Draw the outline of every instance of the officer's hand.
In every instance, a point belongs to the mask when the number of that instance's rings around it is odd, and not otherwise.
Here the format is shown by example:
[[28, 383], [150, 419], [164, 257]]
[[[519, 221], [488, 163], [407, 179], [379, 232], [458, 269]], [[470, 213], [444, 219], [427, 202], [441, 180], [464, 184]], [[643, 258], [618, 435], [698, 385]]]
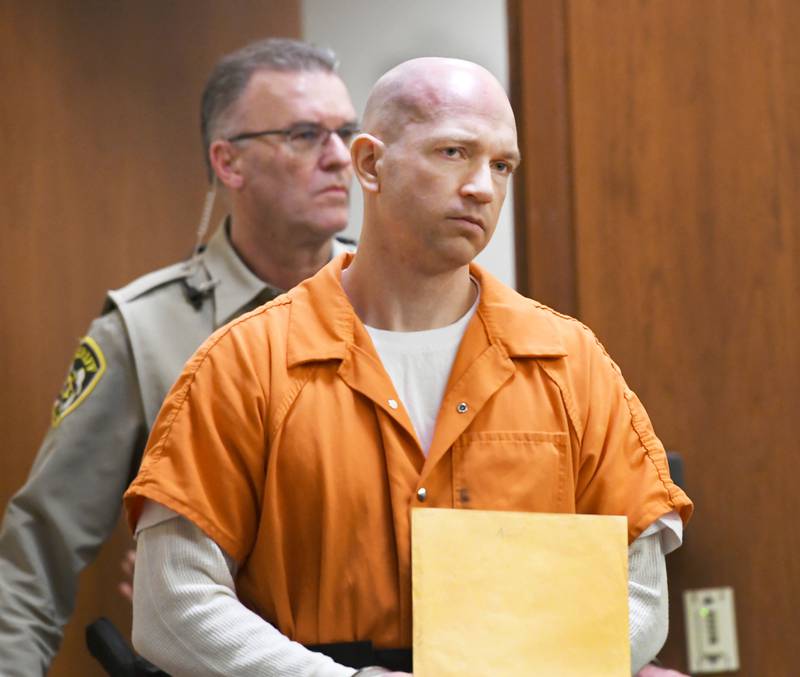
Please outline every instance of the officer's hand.
[[636, 677], [689, 677], [689, 676], [674, 670], [659, 667], [651, 664], [646, 666], [638, 673]]
[[133, 588], [133, 576], [135, 561], [135, 550], [129, 549], [125, 554], [121, 563], [121, 569], [123, 573], [123, 579], [118, 585], [118, 591], [128, 602], [132, 602]]

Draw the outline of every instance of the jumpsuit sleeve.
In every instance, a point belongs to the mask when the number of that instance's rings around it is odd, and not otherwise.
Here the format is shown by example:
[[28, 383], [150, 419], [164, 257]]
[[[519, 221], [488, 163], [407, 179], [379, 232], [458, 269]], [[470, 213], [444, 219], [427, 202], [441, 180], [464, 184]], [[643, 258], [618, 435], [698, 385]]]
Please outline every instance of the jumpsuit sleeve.
[[661, 517], [673, 511], [677, 512], [686, 524], [694, 507], [689, 499], [670, 477], [665, 449], [655, 433], [649, 418], [637, 396], [627, 385], [619, 369], [592, 334], [586, 338], [589, 347], [584, 352], [587, 364], [571, 389], [575, 394], [571, 406], [580, 430], [574, 444], [580, 451], [576, 481], [576, 505], [578, 513], [625, 515], [628, 519], [629, 543], [633, 542], [645, 529]]
[[139, 462], [148, 435], [131, 352], [121, 317], [116, 310], [95, 320], [80, 345], [89, 344], [104, 357], [105, 369], [79, 402], [50, 428], [37, 455], [26, 483], [9, 501], [0, 532], [0, 673], [6, 677], [44, 675], [61, 642], [63, 628], [73, 611], [79, 574], [92, 561], [116, 524], [121, 510], [121, 497]]

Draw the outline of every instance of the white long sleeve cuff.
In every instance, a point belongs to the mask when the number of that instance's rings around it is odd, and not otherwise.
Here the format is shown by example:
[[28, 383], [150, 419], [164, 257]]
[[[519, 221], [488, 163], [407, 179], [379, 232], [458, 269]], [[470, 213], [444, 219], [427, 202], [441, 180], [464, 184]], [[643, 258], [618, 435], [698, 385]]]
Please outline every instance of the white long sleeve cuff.
[[668, 605], [667, 580], [665, 560], [662, 548], [663, 542], [662, 534], [656, 529], [652, 533], [648, 530], [629, 546], [629, 583], [628, 587], [629, 605], [629, 626], [631, 653], [631, 670], [634, 675], [655, 657], [665, 642], [668, 630]]
[[327, 657], [290, 640], [271, 625], [241, 604], [236, 596], [233, 578], [235, 563], [198, 528], [186, 519], [177, 516], [139, 531], [134, 581], [133, 642], [138, 653], [175, 677], [222, 676], [350, 677], [355, 670], [337, 664]]

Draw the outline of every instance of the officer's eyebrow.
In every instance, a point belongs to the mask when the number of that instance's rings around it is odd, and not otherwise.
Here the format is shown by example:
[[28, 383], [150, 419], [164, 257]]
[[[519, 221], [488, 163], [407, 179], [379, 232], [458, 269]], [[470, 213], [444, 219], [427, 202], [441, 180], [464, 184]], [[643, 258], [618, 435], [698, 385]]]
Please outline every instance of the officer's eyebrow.
[[[288, 127], [305, 126], [324, 126], [318, 120], [300, 119], [289, 124]], [[351, 127], [360, 128], [360, 124], [358, 118], [352, 118], [346, 120], [337, 127], [338, 128]]]

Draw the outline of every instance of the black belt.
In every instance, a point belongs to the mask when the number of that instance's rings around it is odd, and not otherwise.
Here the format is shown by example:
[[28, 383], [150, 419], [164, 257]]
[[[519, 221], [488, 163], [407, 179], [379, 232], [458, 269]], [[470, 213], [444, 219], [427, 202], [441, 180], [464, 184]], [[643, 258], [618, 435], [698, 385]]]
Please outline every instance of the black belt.
[[307, 645], [308, 649], [325, 654], [338, 663], [357, 669], [372, 666], [382, 666], [395, 671], [412, 672], [412, 653], [410, 649], [378, 649], [374, 648], [371, 641], [360, 641], [312, 645]]

